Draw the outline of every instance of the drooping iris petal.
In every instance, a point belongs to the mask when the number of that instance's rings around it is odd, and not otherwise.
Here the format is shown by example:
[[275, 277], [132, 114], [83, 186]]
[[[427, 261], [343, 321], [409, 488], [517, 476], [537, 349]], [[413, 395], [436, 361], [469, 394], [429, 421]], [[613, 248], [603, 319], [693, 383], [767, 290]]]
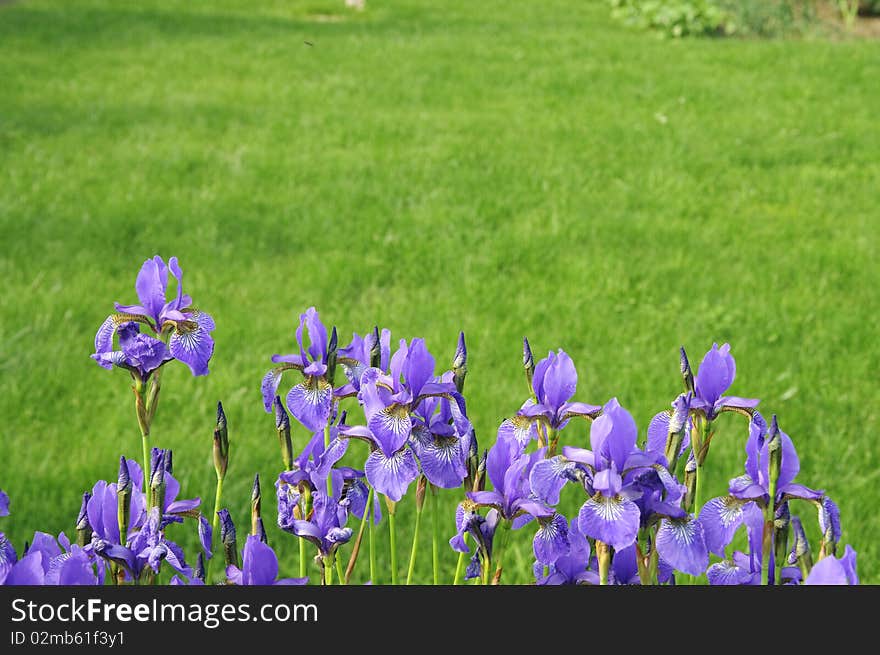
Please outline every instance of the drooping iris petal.
[[462, 451], [460, 439], [452, 437], [443, 437], [439, 438], [432, 438], [427, 444], [423, 444], [419, 452], [419, 456], [423, 472], [430, 483], [441, 488], [455, 488], [461, 485], [467, 474], [467, 469], [465, 463], [466, 454]]
[[825, 497], [819, 505], [818, 510], [818, 520], [820, 529], [824, 540], [835, 544], [839, 542], [841, 534], [840, 512], [838, 506], [831, 498]]
[[529, 474], [529, 483], [532, 493], [541, 501], [550, 505], [559, 504], [560, 492], [567, 482], [572, 479], [575, 466], [575, 462], [567, 461], [560, 455], [555, 457], [537, 462], [532, 468]]
[[4, 533], [0, 532], [0, 585], [4, 584], [5, 579], [12, 567], [17, 561], [17, 555], [14, 548], [9, 540]]
[[380, 410], [368, 418], [368, 426], [384, 454], [389, 457], [394, 453], [400, 450], [409, 438], [412, 431], [412, 421], [406, 405], [393, 404]]
[[332, 387], [324, 378], [316, 376], [306, 376], [302, 382], [294, 386], [287, 395], [286, 402], [289, 411], [300, 423], [313, 433], [323, 430], [329, 420], [332, 406]]
[[634, 502], [617, 497], [606, 497], [601, 494], [597, 493], [583, 504], [578, 514], [578, 527], [585, 536], [599, 540], [610, 545], [616, 550], [620, 550], [634, 543], [638, 532], [640, 520], [640, 511]]
[[702, 506], [698, 519], [702, 527], [707, 548], [712, 553], [724, 558], [724, 549], [732, 540], [737, 529], [742, 525], [744, 518], [743, 509], [748, 502], [729, 496], [713, 498]]
[[548, 565], [554, 563], [559, 557], [568, 554], [570, 547], [568, 535], [568, 524], [564, 516], [556, 514], [549, 521], [542, 522], [533, 539], [533, 549], [537, 562]]
[[512, 439], [517, 441], [524, 448], [533, 440], [537, 440], [538, 435], [535, 423], [524, 416], [517, 415], [511, 418], [506, 419], [502, 422], [497, 431], [498, 439]]
[[730, 346], [726, 343], [719, 348], [716, 342], [704, 357], [699, 366], [695, 381], [695, 388], [697, 395], [707, 403], [710, 407], [714, 407], [715, 403], [731, 386], [735, 377], [735, 362], [730, 352]]
[[682, 519], [662, 519], [656, 538], [656, 544], [659, 555], [676, 569], [691, 575], [702, 575], [709, 563], [709, 557], [702, 526], [692, 516]]
[[178, 323], [169, 340], [169, 349], [174, 358], [186, 364], [195, 376], [208, 375], [208, 363], [212, 356], [214, 348], [214, 342], [210, 334], [215, 326], [213, 319], [207, 314], [200, 312], [192, 312], [186, 321]]
[[10, 502], [8, 494], [2, 490], [0, 490], [0, 517], [8, 516], [10, 512], [9, 510]]
[[388, 457], [380, 450], [374, 450], [368, 457], [364, 467], [367, 479], [376, 491], [396, 502], [404, 496], [410, 484], [418, 477], [419, 471], [418, 466], [411, 451], [407, 449], [402, 449]]
[[747, 569], [741, 567], [733, 561], [729, 560], [725, 560], [711, 565], [706, 572], [708, 580], [710, 585], [716, 586], [745, 585], [750, 583], [752, 579], [752, 573]]

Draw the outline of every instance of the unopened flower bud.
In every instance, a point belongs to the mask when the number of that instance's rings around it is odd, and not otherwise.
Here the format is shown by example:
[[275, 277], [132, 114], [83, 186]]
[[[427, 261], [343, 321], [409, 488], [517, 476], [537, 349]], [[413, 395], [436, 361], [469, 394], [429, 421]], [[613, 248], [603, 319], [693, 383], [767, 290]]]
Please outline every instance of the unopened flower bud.
[[[769, 478], [771, 487], [775, 490], [776, 483], [779, 477], [781, 468], [782, 450], [782, 441], [776, 415], [773, 415], [769, 429], [766, 436], [768, 453], [769, 469]], [[776, 498], [771, 498], [769, 502], [774, 503]]]
[[228, 467], [229, 449], [227, 421], [221, 402], [218, 402], [216, 426], [215, 426], [213, 438], [213, 456], [215, 469], [218, 479], [222, 480], [225, 476]]
[[529, 388], [531, 391], [533, 375], [535, 368], [534, 360], [528, 339], [524, 337], [523, 340], [523, 367], [524, 367]]
[[274, 400], [275, 417], [276, 429], [278, 436], [284, 470], [288, 471], [293, 469], [293, 450], [291, 438], [291, 426], [289, 417], [282, 401], [278, 395]]
[[775, 553], [776, 561], [781, 562], [785, 561], [791, 522], [790, 506], [786, 502], [781, 504], [775, 509], [774, 526], [775, 537], [774, 535]]
[[370, 366], [376, 368], [381, 368], [381, 346], [379, 330], [378, 326], [375, 326], [371, 335], [370, 352]]
[[226, 564], [227, 566], [232, 565], [239, 566], [236, 536], [236, 530], [228, 510], [224, 508], [218, 512], [220, 523], [220, 539], [223, 547]]
[[336, 326], [333, 325], [328, 345], [326, 366], [327, 366], [326, 378], [332, 387], [334, 383], [338, 356], [338, 336]]
[[253, 482], [251, 500], [251, 535], [259, 535], [259, 525], [261, 521], [261, 494], [259, 474], [256, 474]]
[[264, 525], [263, 520], [260, 516], [257, 521], [254, 534], [259, 538], [262, 543], [268, 544], [268, 539], [266, 531]]
[[694, 377], [684, 346], [680, 347], [680, 369], [686, 393], [687, 392], [694, 392], [695, 388], [694, 383]]
[[421, 512], [423, 508], [427, 490], [427, 479], [424, 475], [420, 475], [417, 481], [416, 492], [416, 506], [417, 512]]
[[125, 457], [120, 457], [120, 464], [117, 485], [117, 516], [120, 538], [120, 544], [125, 544], [126, 540], [126, 533], [129, 522], [132, 491], [132, 482]]
[[76, 532], [77, 542], [79, 546], [84, 547], [91, 542], [92, 536], [92, 528], [89, 522], [87, 510], [88, 503], [91, 498], [91, 493], [87, 491], [83, 493], [81, 507], [77, 519], [75, 528]]
[[462, 393], [467, 373], [467, 350], [465, 340], [464, 332], [462, 331], [459, 336], [457, 347], [453, 361], [452, 367], [453, 375], [453, 381], [458, 392]]
[[818, 515], [819, 525], [822, 537], [819, 554], [819, 559], [836, 553], [836, 546], [840, 539], [841, 535], [840, 512], [835, 502], [828, 497], [824, 497], [817, 503], [818, 507]]
[[204, 556], [201, 552], [198, 554], [196, 566], [194, 570], [194, 577], [202, 581], [203, 583], [206, 582], [206, 574]]
[[696, 479], [697, 463], [692, 450], [685, 468], [684, 482], [686, 490], [683, 506], [686, 511], [690, 512], [694, 506], [696, 487]]
[[813, 565], [812, 555], [809, 543], [804, 529], [799, 518], [796, 516], [791, 519], [791, 524], [793, 540], [791, 551], [788, 556], [787, 561], [788, 565], [795, 565], [799, 566], [805, 579]]
[[672, 412], [669, 423], [669, 431], [665, 451], [669, 471], [674, 472], [677, 465], [686, 432], [686, 428], [689, 415], [692, 394], [681, 394], [672, 404]]
[[166, 452], [162, 449], [152, 448], [150, 479], [150, 508], [159, 508], [160, 512], [164, 507], [164, 498], [166, 486], [165, 477], [166, 471], [164, 461]]

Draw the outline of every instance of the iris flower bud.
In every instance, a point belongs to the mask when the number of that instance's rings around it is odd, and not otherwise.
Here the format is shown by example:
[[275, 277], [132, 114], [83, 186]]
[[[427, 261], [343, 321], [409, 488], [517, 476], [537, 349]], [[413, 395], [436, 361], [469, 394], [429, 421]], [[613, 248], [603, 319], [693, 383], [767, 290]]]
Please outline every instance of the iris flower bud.
[[150, 508], [154, 507], [159, 508], [160, 513], [164, 507], [164, 498], [166, 485], [165, 480], [165, 475], [166, 471], [164, 461], [166, 455], [165, 451], [157, 448], [152, 449], [150, 480]]
[[218, 402], [216, 426], [215, 426], [213, 438], [213, 453], [215, 470], [218, 478], [222, 480], [225, 477], [228, 465], [229, 449], [227, 422], [226, 416], [221, 402]]
[[132, 490], [132, 484], [126, 460], [124, 456], [120, 458], [120, 462], [117, 486], [117, 515], [120, 538], [120, 544], [125, 544], [126, 540], [126, 533], [129, 522]]
[[376, 325], [371, 336], [370, 361], [370, 366], [378, 369], [381, 365], [381, 347], [379, 329]]
[[695, 388], [693, 374], [684, 346], [680, 347], [680, 369], [686, 392], [693, 392]]
[[278, 434], [279, 443], [284, 469], [288, 471], [293, 469], [293, 450], [291, 438], [291, 426], [288, 414], [279, 396], [275, 396], [274, 402], [276, 430]]
[[418, 512], [422, 511], [424, 505], [427, 489], [427, 479], [424, 475], [420, 475], [417, 481], [416, 492], [416, 507]]
[[453, 381], [458, 392], [462, 394], [466, 376], [468, 371], [467, 366], [467, 350], [465, 340], [464, 332], [462, 331], [459, 336], [456, 352], [452, 363]]
[[529, 387], [531, 390], [533, 376], [535, 368], [534, 360], [528, 339], [524, 337], [523, 340], [523, 367], [524, 367]]
[[206, 574], [204, 558], [204, 554], [200, 552], [198, 555], [197, 560], [196, 566], [194, 570], [194, 577], [200, 580], [204, 583], [206, 580]]
[[225, 559], [227, 566], [232, 565], [239, 566], [235, 526], [227, 509], [223, 509], [218, 512], [220, 523], [220, 537], [224, 552]]
[[81, 506], [75, 526], [77, 539], [77, 544], [82, 547], [91, 542], [92, 536], [92, 528], [90, 525], [87, 512], [87, 506], [92, 494], [87, 491], [83, 493]]
[[693, 507], [695, 499], [696, 485], [696, 479], [697, 463], [692, 450], [685, 468], [684, 482], [686, 490], [683, 506], [689, 512]]
[[256, 474], [253, 483], [251, 499], [251, 535], [259, 535], [259, 525], [261, 521], [261, 494], [259, 474]]
[[[781, 467], [782, 451], [782, 443], [776, 415], [773, 415], [770, 427], [766, 436], [768, 452], [769, 466], [769, 479], [771, 489], [775, 491], [776, 483], [779, 477]], [[769, 502], [774, 503], [776, 498], [771, 498]]]
[[337, 365], [338, 337], [336, 326], [333, 326], [331, 332], [330, 338], [328, 343], [327, 358], [326, 366], [327, 366], [326, 378], [332, 387], [334, 383], [335, 375]]

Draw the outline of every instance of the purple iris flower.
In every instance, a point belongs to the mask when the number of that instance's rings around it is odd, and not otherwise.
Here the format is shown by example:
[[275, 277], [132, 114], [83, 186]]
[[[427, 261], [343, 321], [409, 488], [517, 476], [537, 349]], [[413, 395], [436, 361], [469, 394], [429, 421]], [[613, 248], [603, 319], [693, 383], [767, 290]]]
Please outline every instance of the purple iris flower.
[[345, 527], [348, 513], [345, 507], [338, 502], [332, 497], [328, 498], [326, 494], [316, 491], [313, 495], [313, 511], [309, 520], [298, 519], [294, 513], [293, 508], [279, 499], [278, 518], [278, 524], [280, 528], [297, 536], [306, 539], [315, 545], [321, 557], [331, 556], [342, 545], [348, 542], [352, 535], [352, 530]]
[[162, 562], [166, 561], [177, 572], [187, 577], [192, 577], [192, 569], [185, 563], [183, 551], [177, 544], [166, 539], [158, 507], [151, 508], [147, 523], [130, 541], [130, 551], [136, 555], [137, 562], [129, 562], [131, 573], [140, 572], [147, 565], [157, 574]]
[[94, 556], [85, 549], [71, 543], [62, 532], [57, 540], [47, 533], [37, 532], [34, 536], [31, 545], [22, 558], [12, 565], [2, 583], [8, 585], [98, 585], [104, 580], [96, 572]]
[[[261, 386], [266, 413], [271, 413], [274, 398], [281, 381], [283, 372], [290, 369], [297, 369], [303, 374], [303, 381], [291, 388], [286, 397], [286, 404], [292, 415], [311, 432], [322, 431], [330, 419], [334, 395], [334, 391], [327, 377], [330, 352], [327, 331], [314, 307], [310, 307], [306, 312], [300, 315], [296, 335], [299, 353], [284, 355], [272, 355], [272, 362], [279, 365], [264, 376]], [[309, 339], [308, 348], [304, 342], [304, 330]]]
[[734, 358], [730, 353], [730, 346], [726, 343], [719, 347], [716, 342], [700, 363], [695, 381], [695, 396], [691, 403], [691, 408], [703, 411], [709, 420], [713, 420], [718, 413], [726, 409], [752, 410], [760, 403], [758, 399], [743, 398], [723, 395], [732, 385], [735, 377], [736, 367]]
[[539, 558], [534, 567], [534, 571], [537, 585], [594, 584], [599, 584], [599, 575], [594, 571], [588, 570], [591, 562], [591, 555], [589, 542], [580, 531], [577, 524], [577, 519], [572, 519], [568, 527], [567, 536], [568, 548], [563, 552], [559, 552], [551, 562], [542, 562]]
[[103, 576], [96, 570], [94, 554], [76, 544], [72, 544], [62, 531], [57, 540], [49, 534], [36, 532], [26, 553], [13, 568], [6, 580], [6, 584], [13, 585], [95, 585], [103, 583]]
[[457, 533], [449, 542], [453, 549], [459, 552], [470, 552], [464, 538], [465, 534], [470, 534], [476, 545], [474, 552], [465, 572], [465, 579], [473, 579], [481, 576], [483, 562], [490, 561], [495, 533], [501, 517], [497, 509], [490, 509], [484, 518], [477, 512], [475, 504], [469, 501], [465, 501], [459, 504], [456, 513], [456, 523]]
[[358, 397], [363, 405], [367, 421], [367, 426], [340, 426], [340, 435], [363, 440], [370, 444], [371, 452], [364, 466], [367, 479], [376, 491], [398, 502], [419, 474], [419, 467], [413, 451], [420, 455], [424, 472], [435, 485], [445, 487], [458, 486], [467, 474], [466, 463], [472, 429], [466, 414], [464, 398], [458, 393], [448, 373], [434, 378], [434, 360], [421, 339], [414, 339], [408, 346], [404, 340], [389, 362], [390, 376], [373, 367], [366, 369], [362, 375]]
[[839, 559], [833, 556], [827, 556], [814, 565], [804, 582], [805, 585], [859, 585], [859, 579], [856, 569], [856, 553], [848, 544], [843, 556]]
[[[423, 472], [430, 483], [440, 488], [454, 488], [460, 486], [468, 474], [467, 461], [470, 454], [473, 429], [463, 434], [459, 432], [461, 422], [456, 420], [453, 410], [453, 406], [458, 409], [457, 401], [441, 396], [425, 397], [412, 417], [412, 429], [409, 442], [419, 460]], [[437, 379], [440, 384], [452, 383], [454, 374], [450, 371]]]
[[[533, 421], [542, 417], [552, 429], [562, 429], [571, 418], [576, 416], [594, 418], [602, 407], [579, 402], [569, 402], [576, 392], [578, 377], [575, 366], [569, 355], [561, 349], [557, 353], [549, 352], [548, 356], [540, 361], [535, 368], [531, 382], [536, 401], [527, 400], [517, 415]], [[512, 421], [505, 430], [515, 431], [520, 441], [528, 434], [530, 439], [535, 434], [530, 431], [526, 432], [522, 423]]]
[[[769, 429], [760, 413], [755, 412], [750, 422], [749, 436], [746, 446], [747, 457], [745, 467], [745, 475], [732, 479], [729, 485], [729, 496], [711, 499], [701, 509], [699, 519], [705, 533], [706, 541], [710, 551], [722, 556], [724, 549], [746, 517], [745, 510], [750, 504], [765, 507], [772, 502], [775, 510], [792, 498], [817, 501], [822, 498], [823, 493], [793, 482], [799, 470], [799, 459], [791, 439], [779, 429], [775, 417]], [[769, 495], [770, 475], [769, 471], [770, 461], [769, 448], [773, 438], [781, 439], [781, 459], [775, 497], [771, 499]]]
[[637, 430], [635, 422], [631, 415], [613, 397], [602, 409], [602, 413], [591, 425], [590, 438], [592, 451], [578, 448], [565, 447], [563, 453], [567, 459], [583, 464], [592, 472], [592, 488], [594, 493], [581, 508], [578, 519], [581, 532], [585, 535], [611, 545], [616, 550], [621, 550], [634, 543], [639, 530], [641, 513], [639, 507], [633, 500], [642, 495], [642, 490], [624, 484], [623, 475], [635, 468], [654, 465], [656, 459], [636, 448]]
[[[151, 452], [151, 485], [157, 473], [163, 478], [165, 487], [162, 511], [162, 528], [171, 523], [180, 523], [185, 518], [197, 518], [200, 504], [200, 498], [177, 500], [180, 493], [180, 483], [171, 475], [172, 459], [172, 451], [168, 449], [153, 448]], [[132, 460], [128, 462], [137, 466]]]
[[[338, 424], [331, 426], [330, 433], [331, 440], [326, 448], [324, 444], [324, 434], [318, 431], [295, 460], [293, 470], [282, 472], [276, 482], [276, 495], [280, 506], [288, 509], [287, 523], [291, 521], [293, 508], [299, 504], [304, 488], [308, 487], [311, 491], [325, 491], [327, 487], [327, 480], [330, 476], [334, 497], [339, 498], [339, 503], [358, 518], [362, 518], [365, 510], [369, 490], [363, 480], [365, 472], [350, 467], [335, 466], [345, 453], [348, 445], [348, 439], [341, 436], [345, 418], [344, 412]], [[374, 497], [374, 521], [378, 522], [381, 518], [378, 497]]]
[[277, 579], [279, 567], [276, 555], [271, 547], [261, 541], [259, 537], [252, 535], [247, 538], [242, 554], [242, 568], [230, 564], [226, 570], [227, 579], [237, 585], [265, 586], [272, 585], [302, 585], [308, 583], [308, 578], [293, 578]]
[[553, 510], [534, 498], [529, 483], [530, 474], [534, 466], [544, 458], [545, 448], [531, 454], [524, 453], [522, 445], [515, 439], [506, 439], [500, 438], [489, 451], [486, 466], [487, 473], [494, 489], [490, 491], [482, 491], [468, 492], [467, 497], [479, 506], [486, 506], [496, 508], [504, 520], [511, 520], [524, 516], [539, 518], [547, 518], [553, 515]]
[[339, 395], [353, 395], [360, 391], [360, 382], [363, 372], [372, 366], [374, 358], [378, 353], [378, 361], [375, 366], [385, 373], [389, 370], [390, 358], [390, 346], [391, 332], [385, 328], [380, 333], [377, 329], [362, 338], [355, 332], [349, 345], [339, 349], [338, 359], [349, 382], [349, 388], [344, 388], [339, 391]]
[[568, 554], [571, 548], [569, 525], [567, 518], [560, 514], [554, 514], [550, 517], [538, 519], [539, 527], [533, 540], [533, 551], [537, 562], [546, 565], [553, 564], [560, 557]]
[[[103, 541], [112, 544], [120, 544], [120, 537], [117, 500], [118, 486], [117, 482], [109, 483], [101, 479], [93, 486], [90, 497], [86, 505], [88, 520], [93, 532], [93, 540]], [[134, 460], [128, 459], [124, 461], [128, 469], [128, 476], [131, 483], [131, 492], [129, 520], [126, 532], [129, 536], [141, 528], [146, 520], [147, 501], [142, 491], [143, 485], [143, 474], [140, 466]]]
[[[187, 365], [195, 376], [207, 374], [209, 361], [213, 353], [214, 343], [210, 333], [216, 327], [211, 316], [191, 308], [192, 299], [182, 291], [182, 273], [176, 257], [171, 257], [167, 265], [160, 256], [145, 261], [137, 277], [135, 286], [140, 304], [128, 305], [115, 304], [117, 313], [107, 317], [95, 336], [95, 353], [91, 356], [103, 367], [109, 369], [114, 365], [125, 367], [140, 374], [143, 380], [152, 371], [171, 359], [178, 359]], [[169, 270], [177, 280], [177, 296], [166, 301]], [[139, 323], [148, 326], [159, 339], [140, 333]], [[116, 332], [119, 332], [120, 350], [114, 350], [113, 342]], [[168, 334], [167, 347], [161, 337]]]

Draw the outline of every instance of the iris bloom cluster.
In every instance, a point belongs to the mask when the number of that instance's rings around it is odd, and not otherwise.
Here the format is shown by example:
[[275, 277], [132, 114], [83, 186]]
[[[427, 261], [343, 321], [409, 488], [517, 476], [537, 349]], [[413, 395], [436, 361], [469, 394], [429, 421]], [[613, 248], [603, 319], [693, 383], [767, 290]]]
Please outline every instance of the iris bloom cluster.
[[[70, 535], [38, 532], [20, 552], [0, 531], [0, 584], [23, 585], [169, 584], [286, 585], [302, 584], [397, 583], [402, 579], [395, 523], [399, 503], [411, 502], [416, 510], [404, 582], [413, 583], [423, 514], [430, 516], [431, 566], [433, 583], [502, 584], [516, 575], [532, 577], [537, 585], [681, 584], [740, 585], [858, 584], [855, 550], [841, 544], [840, 509], [827, 494], [799, 482], [800, 463], [792, 438], [782, 430], [778, 416], [757, 411], [759, 400], [730, 394], [737, 369], [728, 344], [711, 346], [694, 374], [684, 348], [680, 353], [681, 393], [648, 423], [643, 437], [634, 418], [617, 397], [593, 404], [578, 396], [578, 372], [570, 355], [560, 348], [536, 362], [528, 339], [523, 342], [523, 364], [529, 391], [512, 416], [500, 422], [492, 448], [481, 452], [464, 394], [469, 359], [464, 334], [460, 334], [448, 368], [440, 366], [422, 338], [392, 340], [390, 330], [373, 327], [340, 348], [336, 326], [328, 329], [313, 306], [298, 316], [292, 354], [274, 354], [259, 389], [282, 455], [274, 486], [278, 530], [264, 526], [260, 475], [253, 477], [249, 517], [234, 518], [223, 502], [223, 487], [237, 444], [220, 402], [210, 442], [217, 479], [212, 512], [199, 498], [185, 498], [174, 472], [172, 450], [150, 446], [151, 427], [157, 408], [162, 366], [178, 359], [196, 376], [206, 375], [213, 352], [214, 321], [182, 291], [182, 271], [176, 257], [145, 260], [134, 284], [139, 303], [117, 307], [98, 329], [93, 358], [102, 368], [124, 368], [131, 376], [142, 443], [142, 462], [121, 456], [116, 481], [100, 480], [85, 492]], [[735, 439], [741, 433], [745, 464], [720, 497], [705, 498], [706, 463], [714, 438]], [[511, 571], [512, 532], [527, 529], [533, 563], [528, 571]], [[299, 548], [298, 562], [280, 562], [269, 542], [277, 538], [296, 538]], [[390, 568], [379, 569], [375, 545], [386, 522]], [[802, 509], [818, 517], [819, 546], [809, 544]], [[459, 557], [454, 572], [443, 570], [440, 561], [446, 542]], [[0, 490], [0, 517], [10, 516], [10, 497]], [[298, 577], [280, 577], [281, 570], [298, 570]], [[188, 556], [179, 544], [198, 543]], [[169, 293], [169, 274], [177, 280], [175, 293]]]

